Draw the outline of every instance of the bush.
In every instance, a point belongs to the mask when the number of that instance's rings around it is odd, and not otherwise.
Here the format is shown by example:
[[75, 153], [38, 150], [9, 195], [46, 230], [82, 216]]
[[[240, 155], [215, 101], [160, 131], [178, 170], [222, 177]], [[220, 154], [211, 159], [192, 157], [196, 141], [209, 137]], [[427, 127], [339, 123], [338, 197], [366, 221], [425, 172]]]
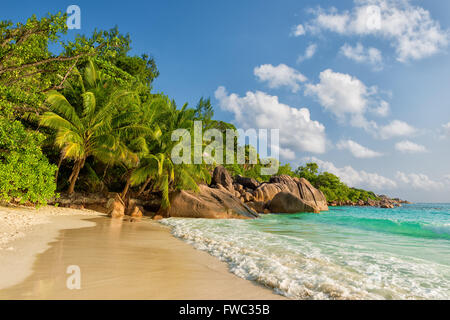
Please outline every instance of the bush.
[[0, 117], [0, 200], [6, 201], [10, 201], [14, 199], [19, 199], [20, 203], [30, 202], [40, 205], [46, 204], [47, 200], [54, 196], [56, 188], [55, 175], [57, 168], [55, 165], [51, 165], [43, 153], [40, 146], [45, 137], [42, 134], [31, 131], [27, 131], [19, 121], [13, 121], [4, 117]]
[[377, 200], [379, 199], [373, 192], [349, 187], [342, 182], [336, 175], [326, 172], [319, 173], [319, 166], [315, 163], [308, 163], [304, 166], [300, 166], [295, 172], [299, 177], [308, 179], [313, 186], [321, 190], [329, 202], [336, 201], [349, 201], [356, 202], [360, 200], [367, 201], [368, 199]]

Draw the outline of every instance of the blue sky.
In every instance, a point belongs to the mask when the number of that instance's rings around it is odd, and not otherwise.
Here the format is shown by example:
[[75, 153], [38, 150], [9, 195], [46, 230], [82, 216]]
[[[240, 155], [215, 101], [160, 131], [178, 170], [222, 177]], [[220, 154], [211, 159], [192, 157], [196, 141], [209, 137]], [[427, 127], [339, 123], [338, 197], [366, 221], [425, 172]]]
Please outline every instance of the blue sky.
[[81, 9], [82, 30], [69, 31], [69, 38], [78, 33], [91, 33], [94, 28], [107, 29], [117, 25], [122, 33], [130, 32], [134, 54], [148, 53], [154, 56], [161, 74], [154, 84], [154, 91], [166, 93], [180, 104], [187, 102], [192, 106], [203, 96], [212, 98], [216, 111], [216, 118], [231, 121], [241, 128], [279, 128], [283, 161], [291, 162], [295, 166], [311, 158], [320, 163], [322, 168], [338, 175], [348, 184], [417, 201], [450, 202], [450, 60], [449, 55], [450, 1], [365, 0], [313, 1], [223, 1], [193, 0], [189, 1], [20, 1], [3, 3], [0, 18], [20, 22], [35, 12], [39, 17], [48, 12], [65, 11], [70, 4], [77, 4]]

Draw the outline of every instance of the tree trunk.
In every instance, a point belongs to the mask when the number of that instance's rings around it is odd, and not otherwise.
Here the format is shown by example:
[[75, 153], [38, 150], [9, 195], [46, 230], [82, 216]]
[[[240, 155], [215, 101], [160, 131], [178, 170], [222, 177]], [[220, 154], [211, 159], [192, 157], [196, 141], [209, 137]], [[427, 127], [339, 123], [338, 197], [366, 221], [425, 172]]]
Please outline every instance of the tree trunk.
[[131, 184], [131, 177], [134, 170], [131, 170], [128, 174], [128, 175], [127, 179], [126, 184], [123, 191], [122, 190], [121, 198], [124, 199], [128, 192], [129, 188]]
[[68, 190], [68, 194], [70, 195], [74, 193], [74, 191], [75, 185], [79, 175], [80, 171], [84, 165], [84, 159], [80, 159], [82, 160], [77, 160], [74, 165], [72, 173], [70, 179], [70, 185]]
[[143, 185], [138, 192], [137, 196], [139, 196], [143, 193], [150, 182], [152, 177], [150, 175], [150, 178], [149, 176]]
[[55, 176], [55, 180], [56, 184], [58, 182], [58, 178], [60, 167], [64, 158], [64, 154], [61, 152], [60, 158], [58, 164]]

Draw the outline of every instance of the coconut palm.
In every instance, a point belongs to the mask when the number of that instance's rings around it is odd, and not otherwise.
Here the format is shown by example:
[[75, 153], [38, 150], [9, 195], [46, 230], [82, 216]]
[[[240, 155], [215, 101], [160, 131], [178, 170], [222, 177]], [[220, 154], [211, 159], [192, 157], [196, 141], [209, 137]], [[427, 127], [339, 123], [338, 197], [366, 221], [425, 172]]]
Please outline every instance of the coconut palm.
[[153, 150], [158, 150], [158, 153], [149, 154], [143, 158], [139, 168], [133, 171], [131, 178], [132, 185], [139, 185], [144, 183], [138, 193], [142, 193], [150, 181], [154, 180], [156, 186], [162, 194], [162, 207], [166, 208], [170, 206], [169, 195], [170, 191], [178, 189], [199, 191], [198, 183], [203, 182], [209, 182], [210, 178], [209, 172], [204, 164], [174, 164], [171, 159], [171, 152], [173, 147], [177, 142], [171, 141], [171, 135], [174, 130], [179, 129], [192, 129], [195, 113], [195, 109], [188, 109], [186, 103], [181, 109], [177, 109], [175, 102], [165, 99], [165, 105], [160, 108], [161, 115], [164, 119], [162, 131], [162, 134], [153, 146]]
[[[126, 143], [131, 151], [138, 156], [138, 161], [129, 163], [123, 161], [122, 164], [126, 169], [126, 184], [121, 194], [122, 198], [125, 198], [131, 185], [137, 185], [136, 181], [132, 181], [132, 177], [135, 170], [143, 166], [148, 168], [149, 164], [153, 166], [155, 171], [158, 166], [157, 162], [151, 161], [155, 159], [155, 158], [152, 152], [158, 152], [158, 146], [162, 132], [159, 123], [162, 122], [165, 114], [167, 99], [161, 95], [155, 95], [148, 102], [141, 105], [139, 115], [138, 117], [139, 125], [146, 128], [146, 132], [138, 132], [137, 135], [132, 132], [131, 134], [125, 136]], [[146, 182], [139, 192], [140, 195], [154, 175], [149, 175]]]
[[102, 73], [98, 71], [93, 62], [89, 61], [82, 74], [78, 72], [78, 80], [73, 86], [69, 85], [64, 94], [57, 91], [51, 91], [47, 94], [46, 103], [50, 109], [40, 117], [40, 124], [56, 130], [55, 145], [62, 149], [62, 159], [68, 158], [74, 160], [73, 170], [69, 180], [70, 184], [68, 190], [69, 195], [73, 193], [80, 171], [84, 166], [86, 160], [90, 155], [103, 162], [112, 162], [124, 159], [129, 162], [137, 162], [137, 157], [121, 140], [122, 135], [132, 132], [138, 132], [146, 129], [135, 125], [136, 106], [138, 103], [136, 95], [132, 92], [120, 89], [113, 81], [104, 79]]

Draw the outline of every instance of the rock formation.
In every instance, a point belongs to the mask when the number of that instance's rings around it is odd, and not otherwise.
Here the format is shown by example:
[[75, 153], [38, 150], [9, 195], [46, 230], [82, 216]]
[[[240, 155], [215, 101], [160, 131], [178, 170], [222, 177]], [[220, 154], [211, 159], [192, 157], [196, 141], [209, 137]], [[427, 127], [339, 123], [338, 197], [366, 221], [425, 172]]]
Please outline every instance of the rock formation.
[[[314, 212], [327, 211], [328, 207], [326, 199], [322, 192], [314, 187], [305, 179], [292, 178], [286, 175], [276, 176], [272, 177], [268, 183], [260, 183], [254, 179], [250, 178], [246, 178], [238, 175], [232, 179], [230, 175], [224, 167], [220, 166], [214, 170], [211, 186], [227, 192], [240, 199], [242, 203], [246, 204], [257, 212], [262, 213], [273, 212], [269, 205], [272, 199], [280, 193], [287, 192], [291, 194], [295, 197], [301, 200], [302, 206], [298, 201], [296, 207], [301, 209], [296, 212]], [[281, 210], [282, 206], [278, 206], [276, 210]]]
[[110, 198], [107, 203], [106, 206], [107, 211], [108, 215], [114, 218], [124, 217], [125, 213], [125, 205], [119, 194], [115, 194], [117, 195], [113, 198]]
[[242, 186], [243, 188], [247, 188], [253, 190], [257, 189], [259, 187], [260, 183], [256, 180], [252, 178], [248, 178], [237, 175], [234, 179], [235, 184]]
[[267, 202], [273, 199], [279, 192], [290, 192], [298, 198], [302, 200], [308, 205], [315, 208], [316, 211], [327, 211], [328, 207], [326, 199], [323, 193], [319, 190], [315, 188], [305, 179], [292, 178], [292, 177], [285, 175], [275, 176], [270, 179], [269, 183], [264, 183], [255, 190], [255, 195], [254, 197], [255, 201], [260, 201]]
[[231, 176], [227, 170], [222, 166], [217, 166], [219, 167], [216, 167], [213, 173], [211, 181], [211, 185], [215, 186], [220, 185], [222, 186], [229, 191], [234, 191], [233, 184], [233, 180]]
[[[105, 213], [112, 217], [122, 217], [126, 215], [133, 217], [140, 217], [144, 215], [150, 215], [158, 219], [169, 217], [204, 218], [214, 218], [218, 219], [233, 218], [257, 218], [258, 214], [271, 213], [283, 213], [318, 212], [328, 210], [327, 200], [322, 192], [314, 187], [305, 179], [293, 178], [287, 175], [273, 176], [268, 182], [260, 183], [254, 179], [238, 176], [232, 177], [224, 167], [220, 166], [215, 168], [210, 186], [200, 185], [200, 192], [182, 191], [172, 192], [170, 196], [171, 207], [167, 209], [161, 209], [161, 195], [157, 193], [147, 193], [142, 195], [137, 199], [132, 198], [132, 192], [130, 192], [131, 197], [123, 201], [119, 194], [115, 193], [84, 194], [76, 193], [69, 196], [63, 194], [61, 198], [48, 203], [53, 204], [57, 203], [62, 206], [80, 209], [85, 208]], [[383, 208], [393, 208], [409, 202], [398, 199], [391, 199], [386, 196], [378, 196], [380, 200], [359, 201], [355, 203], [348, 201], [338, 201], [330, 202], [329, 206], [375, 206]]]
[[175, 192], [170, 195], [171, 206], [167, 209], [160, 209], [157, 214], [158, 215], [164, 217], [176, 217], [199, 218], [210, 218], [219, 219], [236, 218], [249, 219], [258, 217], [258, 215], [253, 209], [242, 203], [239, 199], [229, 192], [216, 188], [212, 188], [205, 185], [200, 185], [200, 192], [196, 193], [184, 190]]
[[311, 206], [304, 200], [289, 192], [280, 192], [272, 199], [268, 205], [270, 212], [275, 213], [292, 213], [307, 212], [320, 213], [316, 206]]

